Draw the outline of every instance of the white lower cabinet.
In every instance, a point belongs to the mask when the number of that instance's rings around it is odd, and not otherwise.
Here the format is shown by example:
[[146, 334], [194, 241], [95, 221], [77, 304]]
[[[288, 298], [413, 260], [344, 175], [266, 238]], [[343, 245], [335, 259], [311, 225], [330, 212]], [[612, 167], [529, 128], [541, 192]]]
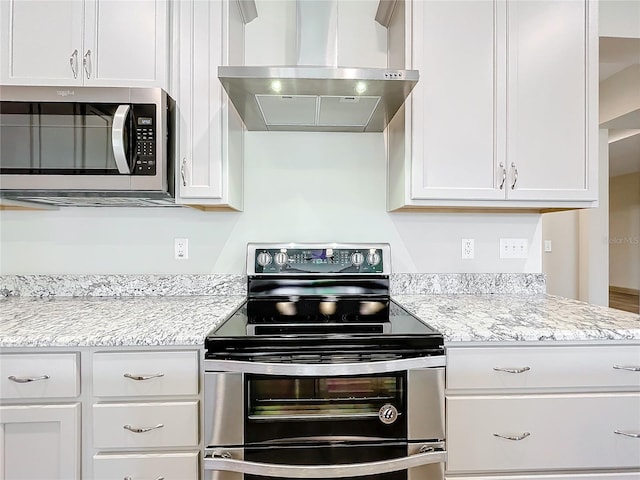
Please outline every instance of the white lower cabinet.
[[449, 450], [448, 467], [449, 472], [482, 471], [509, 471], [579, 469], [595, 469], [636, 468], [640, 466], [640, 440], [623, 434], [636, 434], [640, 432], [640, 393], [573, 395], [527, 395], [496, 398], [489, 396], [450, 398], [446, 404], [451, 421], [448, 428], [447, 445]]
[[94, 352], [92, 356], [92, 402], [91, 411], [92, 421], [91, 436], [93, 440], [92, 465], [94, 479], [131, 479], [198, 480], [200, 473], [199, 450], [200, 366], [200, 353], [196, 350], [149, 349], [140, 351], [123, 351], [111, 350]]
[[175, 480], [198, 479], [198, 452], [183, 452], [181, 453], [146, 454], [131, 454], [119, 455], [99, 454], [94, 456], [94, 480], [135, 479], [154, 479]]
[[64, 353], [9, 353], [0, 355], [0, 480], [73, 480], [81, 478], [81, 407], [79, 402], [80, 388], [78, 352]]
[[188, 402], [97, 404], [93, 408], [94, 427], [93, 435], [95, 448], [125, 448], [129, 449], [167, 447], [197, 447], [198, 443], [198, 401]]
[[444, 477], [448, 480], [454, 479], [459, 480], [638, 480], [639, 476], [638, 472], [617, 472], [615, 473], [599, 473], [577, 474], [555, 474], [535, 475], [531, 474], [519, 475], [495, 475], [483, 476], [457, 476], [453, 477], [449, 476]]
[[72, 404], [40, 405], [0, 405], [0, 480], [71, 480], [80, 479], [80, 403]]
[[446, 402], [447, 440], [447, 478], [451, 480], [619, 480], [640, 479], [640, 345], [633, 342], [606, 342], [599, 344], [541, 342], [533, 344], [493, 346], [464, 343], [447, 346], [447, 379]]

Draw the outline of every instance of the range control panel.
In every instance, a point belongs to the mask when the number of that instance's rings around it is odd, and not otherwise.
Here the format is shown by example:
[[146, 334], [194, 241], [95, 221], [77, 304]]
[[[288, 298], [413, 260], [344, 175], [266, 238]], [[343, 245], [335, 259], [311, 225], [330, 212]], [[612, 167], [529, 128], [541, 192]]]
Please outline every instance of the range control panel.
[[299, 274], [303, 273], [314, 274], [388, 274], [388, 246], [383, 245], [341, 246], [314, 247], [294, 246], [267, 246], [253, 245], [254, 249], [250, 249], [249, 256], [253, 264], [247, 264], [249, 274]]

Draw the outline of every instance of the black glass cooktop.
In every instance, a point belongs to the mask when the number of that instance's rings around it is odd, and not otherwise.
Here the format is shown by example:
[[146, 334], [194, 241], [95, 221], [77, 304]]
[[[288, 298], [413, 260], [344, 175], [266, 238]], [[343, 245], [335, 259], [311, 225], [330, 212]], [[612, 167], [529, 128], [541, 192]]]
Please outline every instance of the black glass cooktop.
[[414, 316], [392, 300], [387, 299], [344, 299], [332, 300], [320, 299], [247, 301], [227, 320], [206, 339], [207, 358], [267, 361], [274, 358], [287, 356], [293, 361], [305, 363], [351, 361], [357, 356], [359, 360], [385, 360], [443, 354], [443, 335]]
[[229, 360], [295, 362], [305, 363], [386, 360], [444, 354], [443, 336], [390, 299], [390, 250], [388, 244], [249, 244], [247, 256], [247, 282], [248, 300], [228, 319], [205, 339], [206, 357]]

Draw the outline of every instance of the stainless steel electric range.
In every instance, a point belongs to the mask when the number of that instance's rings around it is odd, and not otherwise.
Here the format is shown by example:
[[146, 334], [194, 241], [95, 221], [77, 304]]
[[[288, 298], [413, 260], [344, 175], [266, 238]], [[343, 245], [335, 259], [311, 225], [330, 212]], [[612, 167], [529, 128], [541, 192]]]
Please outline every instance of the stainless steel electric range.
[[205, 340], [205, 478], [222, 480], [278, 478], [357, 478], [367, 480], [409, 479], [442, 480], [446, 455], [444, 419], [444, 379], [445, 359], [442, 335], [390, 299], [390, 247], [386, 244], [249, 244], [247, 254], [248, 300]]

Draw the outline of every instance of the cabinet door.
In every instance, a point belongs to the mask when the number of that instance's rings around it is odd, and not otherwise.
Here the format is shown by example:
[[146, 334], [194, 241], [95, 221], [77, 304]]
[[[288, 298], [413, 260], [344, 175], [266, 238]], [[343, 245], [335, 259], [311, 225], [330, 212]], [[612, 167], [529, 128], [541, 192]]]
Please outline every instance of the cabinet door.
[[492, 396], [471, 396], [449, 397], [447, 401], [447, 430], [448, 472], [544, 471], [586, 469], [640, 468], [639, 439], [632, 437], [640, 432], [640, 393], [620, 393], [616, 394]]
[[176, 203], [227, 206], [240, 209], [242, 204], [243, 125], [229, 101], [217, 76], [217, 66], [228, 64], [230, 57], [241, 57], [242, 48], [242, 20], [236, 2], [212, 2], [200, 0], [179, 2], [180, 16], [179, 88], [178, 92], [179, 138], [178, 167], [176, 171]]
[[413, 2], [413, 68], [420, 71], [420, 81], [412, 93], [412, 199], [504, 199], [504, 190], [500, 189], [502, 170], [498, 168], [504, 157], [502, 129], [498, 127], [499, 93], [505, 87], [499, 84], [499, 57], [504, 54], [504, 43], [497, 43], [496, 30], [504, 19], [504, 7], [491, 0], [471, 0], [467, 1], [445, 1]]
[[509, 170], [507, 197], [514, 200], [597, 200], [597, 162], [598, 150], [597, 111], [597, 24], [593, 10], [597, 2], [553, 0], [513, 1], [507, 3], [508, 46], [507, 127], [507, 159]]
[[85, 0], [84, 45], [82, 53], [82, 73], [85, 85], [114, 86], [154, 86], [166, 88], [167, 80], [166, 72], [168, 45], [167, 40], [168, 20], [166, 0]]
[[0, 406], [0, 480], [22, 479], [27, 480], [71, 480], [80, 479], [80, 404], [70, 405]]
[[51, 1], [47, 0], [5, 0], [0, 3], [0, 39], [2, 44], [0, 59], [2, 84], [67, 85], [81, 84], [82, 80], [80, 73], [82, 61], [82, 24], [83, 4], [82, 0]]
[[198, 479], [198, 452], [182, 452], [180, 453], [145, 454], [99, 454], [94, 456], [94, 480], [132, 479], [163, 479], [167, 480]]

